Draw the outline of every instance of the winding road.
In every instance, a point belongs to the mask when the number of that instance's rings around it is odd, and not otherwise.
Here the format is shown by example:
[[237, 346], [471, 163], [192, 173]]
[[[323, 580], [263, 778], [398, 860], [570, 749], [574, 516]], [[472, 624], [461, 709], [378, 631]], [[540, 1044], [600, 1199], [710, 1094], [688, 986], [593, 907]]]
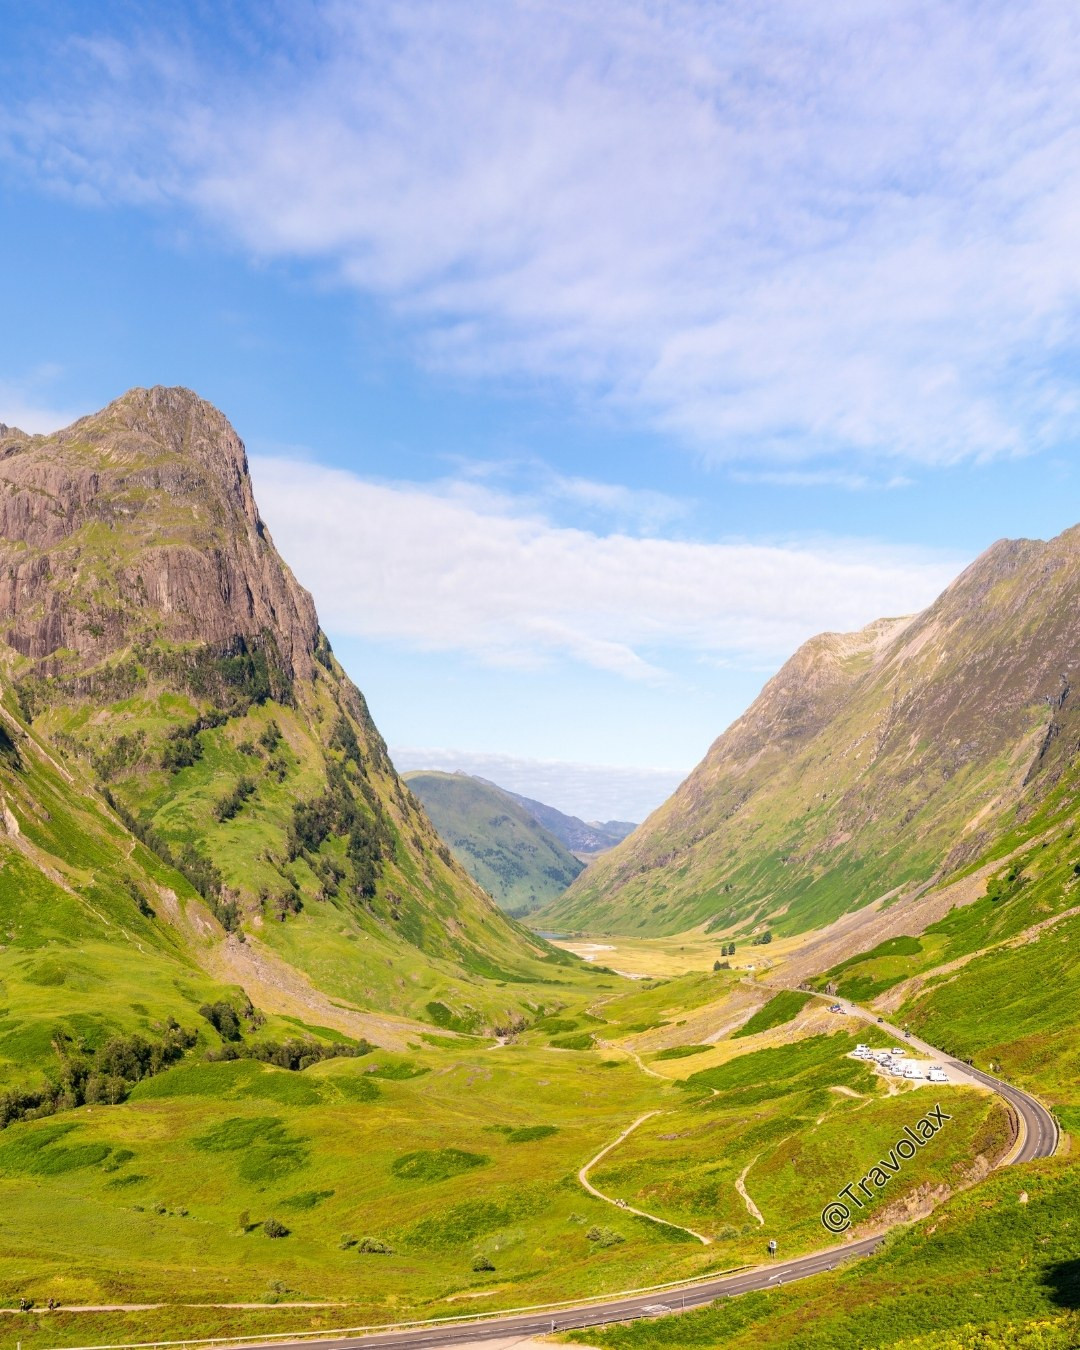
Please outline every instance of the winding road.
[[[884, 1241], [884, 1234], [875, 1234], [796, 1258], [665, 1290], [633, 1293], [581, 1306], [549, 1311], [534, 1311], [450, 1325], [429, 1324], [372, 1334], [325, 1333], [292, 1341], [286, 1335], [272, 1342], [276, 1350], [301, 1350], [311, 1346], [321, 1350], [378, 1350], [379, 1346], [406, 1350], [467, 1344], [605, 1325], [705, 1306], [719, 1298], [772, 1288], [834, 1269], [840, 1263], [874, 1253]], [[1030, 1094], [987, 1073], [948, 1058], [924, 1042], [908, 1036], [907, 1043], [929, 1053], [953, 1071], [954, 1077], [976, 1081], [1000, 1095], [1013, 1108], [1018, 1128], [1017, 1140], [998, 1166], [1020, 1164], [1054, 1155], [1058, 1142], [1058, 1128], [1051, 1113]], [[642, 1117], [581, 1170], [583, 1174], [647, 1117]], [[847, 1003], [844, 1011], [877, 1023], [877, 1015]], [[898, 1035], [895, 1029], [883, 1023], [884, 1029]], [[583, 1185], [593, 1190], [583, 1175]]]

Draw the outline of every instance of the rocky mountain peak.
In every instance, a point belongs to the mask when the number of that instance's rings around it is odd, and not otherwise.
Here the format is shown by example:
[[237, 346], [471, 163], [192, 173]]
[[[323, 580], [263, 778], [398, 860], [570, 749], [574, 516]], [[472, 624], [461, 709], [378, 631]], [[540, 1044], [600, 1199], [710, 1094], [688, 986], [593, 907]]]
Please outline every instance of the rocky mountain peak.
[[222, 413], [186, 388], [133, 389], [103, 409], [52, 435], [9, 442], [0, 464], [0, 620], [8, 646], [54, 673], [84, 669], [135, 640], [202, 641], [217, 645], [274, 641], [281, 664], [290, 675], [308, 676], [319, 635], [314, 606], [278, 555], [257, 511], [244, 446]]

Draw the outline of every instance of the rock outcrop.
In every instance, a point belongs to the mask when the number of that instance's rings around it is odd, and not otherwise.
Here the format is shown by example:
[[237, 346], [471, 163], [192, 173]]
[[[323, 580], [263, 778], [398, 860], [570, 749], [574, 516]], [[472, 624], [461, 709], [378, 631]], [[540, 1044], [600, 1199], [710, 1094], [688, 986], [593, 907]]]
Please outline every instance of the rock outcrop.
[[244, 446], [224, 416], [187, 389], [134, 389], [104, 409], [51, 436], [28, 436], [5, 427], [0, 434], [0, 632], [9, 647], [51, 675], [83, 671], [136, 640], [199, 641], [227, 648], [241, 641], [252, 647], [271, 642], [288, 676], [309, 677], [320, 634], [313, 603], [277, 553], [255, 505]]

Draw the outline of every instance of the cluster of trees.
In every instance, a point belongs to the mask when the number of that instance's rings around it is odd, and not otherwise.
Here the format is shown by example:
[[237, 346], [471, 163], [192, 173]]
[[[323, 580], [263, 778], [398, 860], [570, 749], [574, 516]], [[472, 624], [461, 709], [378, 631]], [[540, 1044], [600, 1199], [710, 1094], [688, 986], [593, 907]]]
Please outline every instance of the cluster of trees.
[[766, 930], [765, 932], [759, 934], [752, 939], [752, 945], [768, 945], [773, 941], [771, 931]]
[[199, 1014], [207, 1020], [225, 1041], [236, 1041], [242, 1039], [244, 1024], [253, 1029], [263, 1026], [265, 1019], [248, 1000], [238, 1009], [232, 1004], [224, 1000], [219, 1000], [212, 1004], [205, 1004], [200, 1007]]
[[213, 810], [214, 817], [219, 823], [223, 823], [235, 817], [240, 812], [245, 802], [256, 792], [256, 783], [252, 778], [246, 775], [241, 775], [232, 791], [215, 803]]
[[721, 948], [721, 956], [726, 957], [733, 956], [736, 951], [736, 945], [733, 941], [729, 943], [723, 944]]
[[181, 1058], [197, 1041], [197, 1032], [184, 1030], [171, 1018], [159, 1040], [151, 1041], [137, 1034], [113, 1036], [97, 1049], [82, 1040], [77, 1042], [64, 1031], [58, 1031], [52, 1040], [59, 1067], [44, 1087], [32, 1090], [10, 1089], [0, 1094], [0, 1129], [15, 1120], [45, 1116], [87, 1104], [113, 1104], [123, 1101], [134, 1084], [163, 1070]]
[[180, 852], [174, 852], [167, 841], [148, 823], [140, 820], [107, 787], [102, 789], [102, 795], [131, 832], [166, 863], [179, 871], [202, 897], [226, 931], [239, 933], [241, 914], [236, 896], [226, 888], [223, 876], [212, 860], [198, 850], [194, 844], [186, 843]]
[[281, 1042], [268, 1041], [252, 1042], [228, 1042], [220, 1048], [207, 1051], [205, 1058], [211, 1062], [233, 1061], [239, 1059], [252, 1059], [296, 1072], [325, 1060], [341, 1057], [362, 1057], [374, 1049], [373, 1045], [362, 1038], [356, 1042], [321, 1042], [296, 1038]]
[[[370, 812], [363, 810], [357, 801], [354, 788], [342, 764], [329, 764], [327, 790], [315, 800], [296, 802], [287, 840], [287, 851], [290, 862], [304, 854], [312, 861], [326, 839], [333, 835], [346, 837], [346, 857], [352, 866], [358, 895], [366, 898], [374, 896], [383, 861], [394, 854], [394, 835], [373, 793], [369, 802]], [[320, 860], [319, 868], [324, 887], [329, 894], [336, 894], [343, 875], [333, 863]]]
[[295, 915], [303, 909], [302, 895], [295, 881], [290, 879], [285, 889], [272, 894], [265, 888], [260, 891], [259, 900], [265, 913], [281, 922], [285, 921], [289, 915]]
[[223, 725], [228, 719], [228, 714], [220, 709], [213, 708], [195, 718], [192, 722], [173, 729], [169, 734], [162, 754], [161, 767], [167, 771], [174, 772], [194, 764], [202, 757], [203, 747], [199, 736], [202, 731]]

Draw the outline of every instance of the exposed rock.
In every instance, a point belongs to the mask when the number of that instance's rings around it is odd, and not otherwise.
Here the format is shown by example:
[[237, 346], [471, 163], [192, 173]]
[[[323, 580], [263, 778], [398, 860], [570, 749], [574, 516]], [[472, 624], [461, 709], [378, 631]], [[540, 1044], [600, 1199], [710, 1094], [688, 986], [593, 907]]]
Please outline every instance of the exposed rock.
[[28, 437], [5, 428], [0, 437], [0, 629], [8, 645], [49, 673], [72, 673], [87, 669], [137, 638], [203, 642], [228, 647], [239, 639], [256, 646], [272, 639], [287, 674], [309, 678], [320, 631], [310, 595], [298, 584], [277, 553], [256, 508], [243, 444], [222, 414], [185, 388], [134, 389], [103, 410], [53, 435]]

